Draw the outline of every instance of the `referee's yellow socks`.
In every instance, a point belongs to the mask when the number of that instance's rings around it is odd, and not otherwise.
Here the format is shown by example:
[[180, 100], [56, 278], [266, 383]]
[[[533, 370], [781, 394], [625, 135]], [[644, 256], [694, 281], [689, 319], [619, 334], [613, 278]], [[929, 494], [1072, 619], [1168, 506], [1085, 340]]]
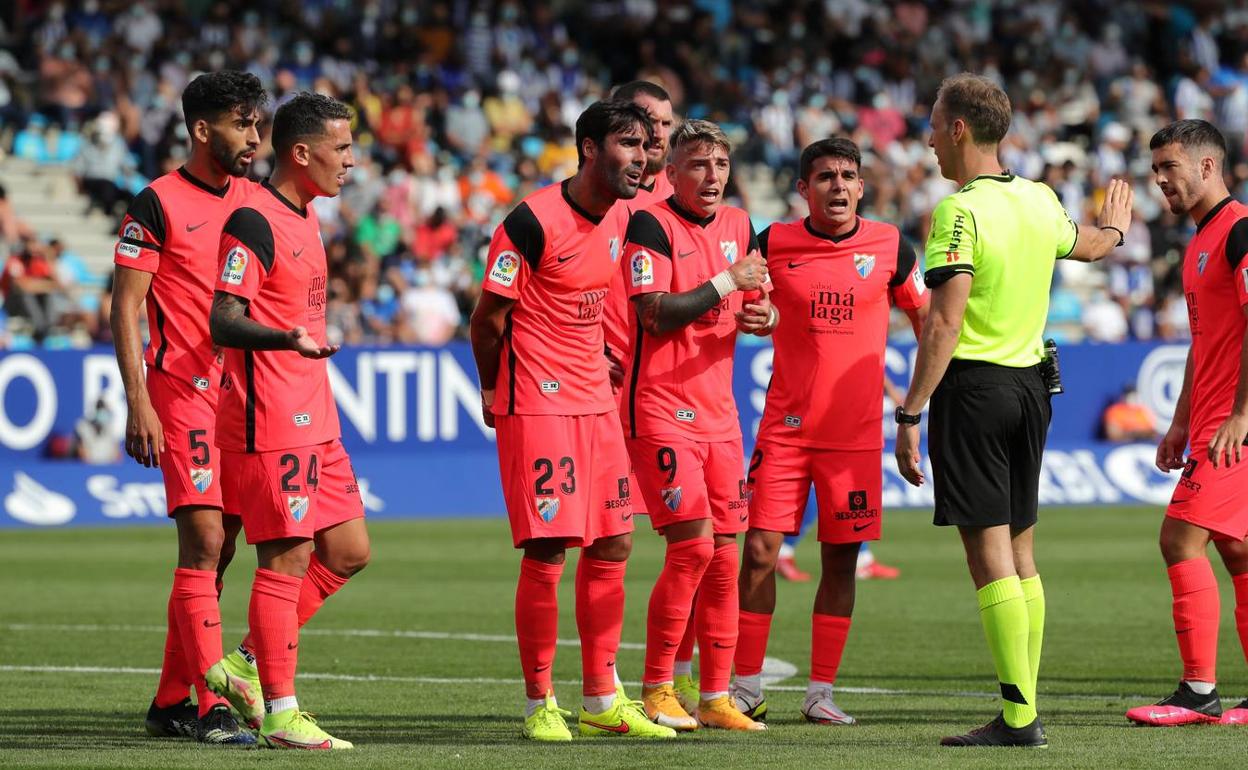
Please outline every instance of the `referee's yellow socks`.
[[1031, 723], [1037, 716], [1029, 655], [1029, 617], [1023, 588], [1017, 575], [986, 584], [977, 593], [981, 619], [1000, 683], [1005, 723], [1012, 727], [1022, 727]]
[[1039, 574], [1020, 581], [1026, 604], [1029, 624], [1028, 647], [1028, 654], [1031, 676], [1032, 692], [1038, 695], [1038, 674], [1042, 652], [1045, 617], [1045, 595]]

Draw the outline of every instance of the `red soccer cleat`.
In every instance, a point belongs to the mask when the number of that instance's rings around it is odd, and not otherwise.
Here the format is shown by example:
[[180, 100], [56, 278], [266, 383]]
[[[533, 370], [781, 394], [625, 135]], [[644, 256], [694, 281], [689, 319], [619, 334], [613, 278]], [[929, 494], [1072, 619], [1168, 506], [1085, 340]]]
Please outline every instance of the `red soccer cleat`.
[[877, 561], [874, 561], [857, 569], [856, 573], [856, 577], [861, 580], [875, 579], [878, 580], [891, 580], [900, 578], [900, 570], [895, 567], [885, 565]]
[[1194, 724], [1217, 723], [1223, 715], [1216, 689], [1207, 695], [1196, 694], [1186, 682], [1181, 682], [1178, 689], [1171, 695], [1155, 704], [1133, 708], [1125, 714], [1128, 719], [1138, 724], [1148, 726], [1180, 726]]
[[777, 572], [781, 578], [793, 582], [809, 582], [812, 578], [811, 574], [800, 569], [796, 564], [794, 557], [790, 556], [780, 556], [777, 562]]

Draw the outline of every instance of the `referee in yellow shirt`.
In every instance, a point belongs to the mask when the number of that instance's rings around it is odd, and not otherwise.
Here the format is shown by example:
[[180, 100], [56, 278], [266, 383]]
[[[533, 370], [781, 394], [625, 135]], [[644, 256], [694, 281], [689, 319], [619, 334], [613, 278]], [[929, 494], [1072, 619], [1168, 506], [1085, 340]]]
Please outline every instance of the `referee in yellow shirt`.
[[926, 248], [925, 279], [932, 292], [929, 318], [923, 329], [910, 391], [895, 415], [900, 426], [895, 451], [900, 472], [912, 485], [921, 485], [918, 417], [930, 398], [929, 440], [935, 489], [935, 525], [958, 527], [978, 596], [981, 617], [998, 676], [1004, 710], [984, 727], [940, 741], [944, 746], [1048, 746], [1034, 703], [1044, 621], [1044, 595], [1032, 555], [1041, 461], [1051, 414], [1050, 393], [1041, 372], [1043, 340], [1053, 270], [1057, 259], [1099, 260], [1120, 244], [1131, 219], [1132, 192], [1126, 182], [1111, 181], [1095, 228], [1072, 223], [1051, 188], [1010, 174], [999, 164], [998, 146], [1010, 126], [1011, 106], [1007, 95], [989, 79], [965, 73], [944, 80], [931, 113], [931, 141], [942, 175], [961, 187], [936, 207]]

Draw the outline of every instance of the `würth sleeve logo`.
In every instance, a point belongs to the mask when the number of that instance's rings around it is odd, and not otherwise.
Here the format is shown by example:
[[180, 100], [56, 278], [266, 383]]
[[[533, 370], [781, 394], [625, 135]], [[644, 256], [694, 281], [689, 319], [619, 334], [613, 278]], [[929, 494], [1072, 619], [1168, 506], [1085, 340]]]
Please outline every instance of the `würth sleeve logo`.
[[221, 277], [221, 282], [226, 284], [241, 285], [243, 281], [248, 264], [250, 260], [250, 256], [246, 249], [240, 246], [235, 246], [228, 253], [225, 259], [223, 271]]
[[946, 253], [948, 263], [956, 262], [960, 260], [959, 248], [965, 225], [965, 215], [960, 213], [955, 215]]

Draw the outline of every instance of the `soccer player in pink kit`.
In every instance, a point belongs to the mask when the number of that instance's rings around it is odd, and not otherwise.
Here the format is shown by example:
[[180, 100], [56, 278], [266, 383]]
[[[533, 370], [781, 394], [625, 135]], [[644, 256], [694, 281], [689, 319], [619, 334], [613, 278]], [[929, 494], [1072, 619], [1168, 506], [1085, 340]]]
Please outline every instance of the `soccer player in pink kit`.
[[880, 408], [884, 393], [884, 363], [891, 307], [895, 305], [907, 312], [917, 336], [926, 312], [927, 297], [914, 249], [893, 225], [858, 217], [857, 207], [864, 189], [857, 146], [846, 138], [821, 139], [802, 151], [797, 190], [808, 203], [810, 214], [803, 220], [772, 225], [758, 238], [775, 286], [770, 298], [786, 321], [774, 331], [774, 371], [749, 471], [750, 519], [740, 583], [740, 628], [733, 695], [742, 711], [759, 719], [768, 712], [761, 685], [761, 672], [775, 606], [775, 569], [783, 537], [799, 531], [812, 483], [818, 504], [818, 532], [822, 553], [822, 573], [812, 616], [811, 673], [802, 715], [818, 724], [851, 724], [855, 721], [833, 702], [832, 690], [851, 623], [860, 544], [881, 537], [883, 436]]
[[[769, 302], [755, 290], [771, 288], [747, 213], [722, 203], [730, 166], [730, 143], [718, 125], [701, 120], [685, 122], [673, 135], [671, 164], [666, 169], [676, 191], [670, 198], [632, 215], [624, 254], [629, 270], [628, 288], [639, 317], [632, 364], [626, 375], [625, 422], [630, 457], [653, 526], [667, 538], [667, 556], [649, 603], [643, 698], [648, 716], [659, 724], [687, 731], [702, 726], [739, 730], [764, 729], [736, 709], [728, 695], [728, 682], [736, 640], [738, 533], [745, 530], [748, 518], [740, 427], [731, 394], [732, 367], [737, 331], [758, 332], [774, 328], [777, 318]], [[679, 703], [673, 687], [675, 654], [685, 631], [695, 591], [699, 593], [696, 622], [702, 657], [701, 690], [696, 719]]]
[[[234, 553], [234, 542], [241, 526], [237, 510], [223, 507], [221, 469], [215, 431], [221, 364], [211, 342], [207, 322], [220, 233], [227, 216], [257, 185], [244, 178], [260, 142], [257, 126], [267, 94], [257, 77], [236, 70], [198, 75], [181, 97], [192, 149], [187, 164], [155, 180], [136, 197], [123, 220], [115, 253], [114, 301], [111, 322], [129, 408], [125, 450], [144, 466], [158, 466], [164, 478], [168, 512], [178, 528], [178, 562], [168, 605], [166, 650], [157, 692], [146, 717], [147, 732], [158, 737], [190, 735], [205, 743], [254, 744], [254, 736], [239, 727], [225, 701], [208, 690], [202, 674], [222, 656], [219, 601], [221, 578]], [[138, 315], [145, 304], [151, 340], [144, 355]], [[197, 711], [186, 695], [194, 683], [199, 701]]]
[[1184, 674], [1175, 692], [1154, 705], [1136, 707], [1127, 712], [1128, 719], [1139, 724], [1161, 726], [1209, 723], [1248, 724], [1248, 699], [1224, 712], [1215, 686], [1220, 606], [1219, 589], [1206, 551], [1212, 540], [1233, 580], [1236, 601], [1235, 618], [1241, 643], [1248, 657], [1248, 458], [1243, 450], [1248, 429], [1248, 207], [1232, 198], [1224, 182], [1225, 140], [1215, 127], [1204, 120], [1179, 120], [1156, 133], [1150, 142], [1155, 178], [1173, 214], [1189, 214], [1197, 229], [1183, 257], [1182, 280], [1188, 307], [1192, 340], [1183, 383], [1171, 426], [1157, 448], [1156, 466], [1163, 471], [1183, 470], [1161, 528], [1160, 544], [1172, 589], [1174, 625]]
[[628, 462], [604, 354], [602, 314], [621, 250], [628, 213], [621, 200], [634, 196], [641, 178], [651, 119], [629, 102], [596, 102], [578, 118], [575, 131], [580, 166], [573, 177], [530, 194], [499, 224], [491, 244], [482, 295], [471, 319], [472, 347], [480, 378], [484, 422], [496, 428], [501, 478], [515, 548], [523, 550], [515, 601], [516, 631], [528, 703], [522, 737], [539, 741], [571, 741], [572, 736], [554, 697], [551, 671], [556, 649], [559, 613], [557, 591], [569, 547], [582, 547], [576, 578], [576, 616], [582, 651], [583, 699], [577, 726], [581, 736], [671, 738], [675, 732], [653, 724], [617, 688], [615, 661], [623, 622], [624, 577], [633, 527]]
[[[273, 121], [274, 174], [227, 219], [220, 239], [218, 275], [209, 324], [214, 342], [226, 349], [222, 396], [216, 424], [225, 480], [223, 495], [227, 509], [241, 510], [246, 540], [256, 546], [258, 559], [248, 617], [265, 708], [259, 736], [268, 747], [291, 749], [351, 749], [352, 743], [327, 734], [298, 704], [294, 687], [300, 628], [322, 604], [369, 561], [369, 541], [356, 477], [340, 439], [340, 426], [325, 359], [339, 349], [326, 343], [327, 259], [313, 202], [316, 197], [337, 195], [353, 162], [350, 108], [325, 95], [301, 93], [279, 108]], [[238, 695], [224, 659], [206, 673], [207, 684], [222, 695]]]

